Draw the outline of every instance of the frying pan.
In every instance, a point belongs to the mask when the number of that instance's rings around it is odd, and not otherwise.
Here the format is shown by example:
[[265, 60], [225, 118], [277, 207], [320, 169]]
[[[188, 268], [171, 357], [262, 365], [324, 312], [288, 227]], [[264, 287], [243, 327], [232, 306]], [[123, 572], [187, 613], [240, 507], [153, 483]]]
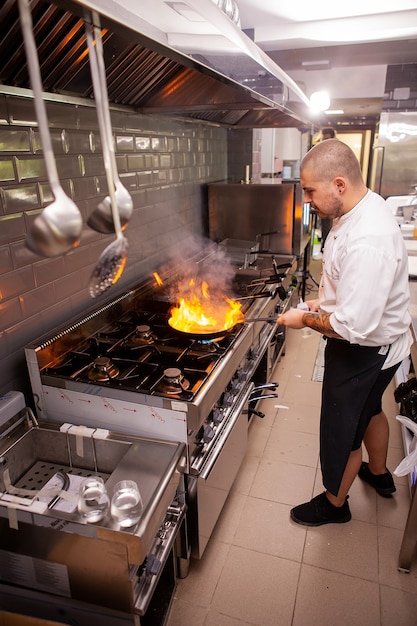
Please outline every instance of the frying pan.
[[277, 317], [261, 317], [257, 318], [248, 318], [241, 321], [226, 329], [216, 331], [204, 332], [189, 332], [180, 330], [171, 325], [170, 320], [167, 321], [169, 325], [178, 335], [192, 339], [203, 341], [209, 341], [218, 338], [222, 337], [233, 331], [236, 327], [242, 324], [250, 323], [255, 322], [265, 322], [276, 323]]

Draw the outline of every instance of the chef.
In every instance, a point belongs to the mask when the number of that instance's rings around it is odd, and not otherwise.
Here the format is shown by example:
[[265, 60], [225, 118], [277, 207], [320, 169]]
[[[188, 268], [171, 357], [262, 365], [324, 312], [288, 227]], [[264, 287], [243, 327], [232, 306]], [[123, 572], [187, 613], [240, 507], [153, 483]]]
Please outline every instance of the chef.
[[[411, 343], [407, 255], [403, 239], [397, 223], [382, 197], [368, 189], [363, 181], [359, 163], [351, 148], [336, 139], [329, 139], [313, 147], [302, 160], [300, 174], [305, 200], [320, 217], [334, 219], [324, 250], [318, 299], [307, 301], [308, 310], [292, 309], [278, 317], [277, 323], [296, 329], [308, 327], [326, 336], [325, 360], [320, 425], [320, 461], [325, 491], [308, 502], [291, 509], [291, 518], [297, 523], [308, 526], [348, 522], [351, 518], [347, 494], [357, 475], [373, 486], [380, 495], [388, 497], [396, 491], [393, 479], [386, 466], [389, 431], [387, 419], [382, 409], [382, 396], [400, 363], [409, 353]], [[362, 441], [367, 449], [369, 462], [362, 462]]]

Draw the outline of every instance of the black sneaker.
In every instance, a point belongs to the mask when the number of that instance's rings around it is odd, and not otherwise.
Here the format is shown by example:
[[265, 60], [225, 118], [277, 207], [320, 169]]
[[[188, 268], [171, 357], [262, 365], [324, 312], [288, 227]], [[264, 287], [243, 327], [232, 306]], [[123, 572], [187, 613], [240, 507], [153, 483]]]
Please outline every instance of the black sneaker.
[[325, 491], [308, 502], [297, 506], [290, 511], [290, 516], [293, 521], [299, 524], [307, 526], [318, 526], [330, 523], [344, 523], [351, 520], [351, 515], [348, 503], [346, 498], [345, 503], [340, 507], [335, 506], [328, 500]]
[[373, 487], [374, 487], [378, 494], [384, 497], [390, 497], [396, 490], [393, 479], [392, 474], [388, 470], [383, 474], [377, 475], [372, 473], [369, 469], [368, 462], [362, 462], [358, 475], [362, 480], [368, 483]]

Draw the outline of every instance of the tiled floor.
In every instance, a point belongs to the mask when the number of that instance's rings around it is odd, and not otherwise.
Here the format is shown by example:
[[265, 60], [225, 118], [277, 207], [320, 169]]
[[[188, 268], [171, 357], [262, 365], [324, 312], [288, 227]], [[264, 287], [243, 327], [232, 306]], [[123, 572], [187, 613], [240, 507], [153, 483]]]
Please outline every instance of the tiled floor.
[[[202, 559], [192, 561], [188, 578], [179, 581], [167, 626], [232, 626], [240, 624], [265, 626], [417, 626], [417, 557], [409, 574], [398, 572], [398, 556], [410, 500], [407, 477], [395, 478], [397, 492], [393, 498], [384, 499], [357, 478], [350, 492], [351, 522], [341, 525], [327, 525], [316, 528], [302, 527], [290, 521], [289, 512], [291, 507], [307, 500], [323, 490], [318, 463], [318, 432], [321, 383], [311, 381], [319, 340], [317, 332], [305, 338], [300, 331], [289, 330], [286, 353], [277, 366], [275, 379], [279, 382], [279, 398], [265, 400], [260, 408], [266, 415], [265, 419], [254, 418], [250, 426], [248, 451], [231, 493]], [[396, 406], [393, 397], [394, 383], [385, 395], [384, 408], [390, 419], [391, 435], [388, 463], [392, 471], [404, 457]], [[311, 272], [318, 272], [319, 261], [312, 261]]]

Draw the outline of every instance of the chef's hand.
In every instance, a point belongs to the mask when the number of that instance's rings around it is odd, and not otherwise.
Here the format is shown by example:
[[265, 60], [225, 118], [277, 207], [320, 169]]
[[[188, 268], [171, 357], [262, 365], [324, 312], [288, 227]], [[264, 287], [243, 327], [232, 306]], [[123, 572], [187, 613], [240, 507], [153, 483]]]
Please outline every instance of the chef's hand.
[[283, 325], [295, 329], [300, 329], [305, 327], [305, 324], [303, 322], [303, 316], [305, 315], [305, 311], [297, 308], [292, 308], [283, 314], [279, 315], [277, 319], [277, 325]]
[[342, 336], [335, 332], [330, 321], [331, 313], [327, 313], [318, 311], [307, 311], [297, 308], [293, 308], [285, 313], [278, 316], [277, 319], [277, 324], [296, 329], [301, 329], [305, 327], [308, 327], [328, 337], [343, 339]]
[[305, 304], [307, 304], [311, 312], [317, 312], [319, 309], [319, 300], [317, 297], [317, 299], [305, 301]]

